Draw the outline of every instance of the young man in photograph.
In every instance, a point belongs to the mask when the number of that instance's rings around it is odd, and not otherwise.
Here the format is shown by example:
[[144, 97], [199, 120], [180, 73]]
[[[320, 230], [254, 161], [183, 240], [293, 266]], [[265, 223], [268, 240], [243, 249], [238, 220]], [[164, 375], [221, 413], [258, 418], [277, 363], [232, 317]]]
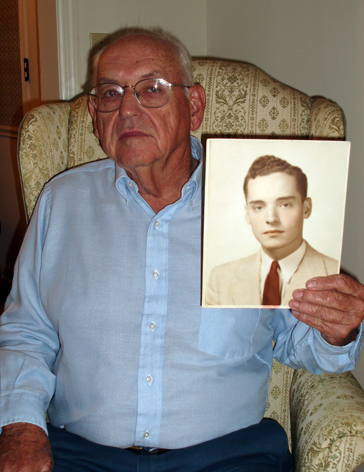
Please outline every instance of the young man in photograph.
[[310, 217], [312, 210], [312, 200], [307, 195], [307, 177], [300, 168], [274, 156], [265, 155], [258, 158], [253, 162], [245, 178], [243, 188], [246, 201], [245, 209], [247, 222], [251, 226], [254, 235], [261, 245], [261, 249], [253, 255], [218, 266], [212, 272], [209, 283], [207, 301], [211, 305], [259, 305], [272, 306], [287, 305], [295, 289], [304, 287], [307, 280], [312, 277], [330, 275], [339, 272], [339, 262], [315, 250], [303, 238], [303, 230], [304, 220]]

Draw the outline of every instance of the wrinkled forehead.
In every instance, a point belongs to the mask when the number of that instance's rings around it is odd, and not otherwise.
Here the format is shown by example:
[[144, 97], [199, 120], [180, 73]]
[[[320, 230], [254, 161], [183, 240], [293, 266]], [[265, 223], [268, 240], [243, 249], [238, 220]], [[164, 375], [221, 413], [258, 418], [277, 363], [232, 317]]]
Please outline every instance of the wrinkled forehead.
[[146, 68], [146, 73], [150, 70], [160, 71], [161, 74], [168, 74], [169, 77], [162, 77], [170, 80], [171, 75], [179, 77], [182, 73], [181, 66], [178, 54], [174, 46], [161, 38], [156, 38], [147, 35], [137, 34], [121, 38], [113, 43], [102, 53], [98, 63], [97, 72], [98, 80], [104, 74], [114, 70], [123, 70], [128, 71]]

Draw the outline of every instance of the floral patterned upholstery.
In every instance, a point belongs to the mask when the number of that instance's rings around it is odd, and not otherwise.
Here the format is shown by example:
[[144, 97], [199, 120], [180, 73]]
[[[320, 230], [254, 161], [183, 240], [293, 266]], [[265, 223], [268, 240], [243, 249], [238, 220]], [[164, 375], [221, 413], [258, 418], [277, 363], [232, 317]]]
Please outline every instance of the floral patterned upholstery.
[[206, 90], [207, 100], [205, 115], [202, 125], [195, 134], [198, 138], [202, 136], [231, 135], [243, 135], [253, 138], [275, 137], [295, 139], [344, 139], [344, 133], [343, 113], [338, 105], [326, 99], [320, 98], [314, 99], [300, 92], [277, 81], [255, 66], [240, 62], [209, 60], [194, 60], [195, 81], [202, 84]]
[[[195, 80], [204, 86], [207, 96], [207, 106], [202, 126], [193, 134], [203, 141], [208, 137], [219, 136], [301, 139], [345, 139], [344, 114], [336, 103], [323, 98], [312, 98], [274, 79], [258, 68], [250, 64], [230, 61], [199, 59], [193, 62]], [[296, 371], [274, 361], [271, 377], [266, 415], [279, 421], [287, 432], [294, 455], [294, 470], [309, 472], [323, 471], [348, 472], [364, 461], [364, 393], [351, 373], [313, 375], [303, 370]], [[41, 106], [31, 111], [24, 119], [19, 132], [18, 156], [26, 213], [30, 217], [39, 194], [44, 184], [54, 175], [70, 167], [106, 157], [93, 133], [92, 122], [87, 109], [87, 97], [83, 96], [73, 102]]]

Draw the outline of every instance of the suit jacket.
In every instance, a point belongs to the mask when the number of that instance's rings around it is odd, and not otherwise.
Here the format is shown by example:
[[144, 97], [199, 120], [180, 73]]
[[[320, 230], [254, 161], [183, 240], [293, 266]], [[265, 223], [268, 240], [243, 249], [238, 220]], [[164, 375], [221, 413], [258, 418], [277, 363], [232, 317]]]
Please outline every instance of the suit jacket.
[[[261, 306], [260, 283], [261, 255], [260, 251], [250, 256], [223, 264], [214, 268], [211, 274], [207, 291], [206, 300], [206, 305], [227, 306]], [[322, 276], [339, 273], [339, 262], [315, 250], [306, 241], [306, 251], [296, 271], [293, 275], [287, 287], [286, 293], [281, 303], [285, 306], [288, 306], [288, 302], [292, 297], [292, 292], [298, 288], [304, 288], [307, 280], [315, 276]]]

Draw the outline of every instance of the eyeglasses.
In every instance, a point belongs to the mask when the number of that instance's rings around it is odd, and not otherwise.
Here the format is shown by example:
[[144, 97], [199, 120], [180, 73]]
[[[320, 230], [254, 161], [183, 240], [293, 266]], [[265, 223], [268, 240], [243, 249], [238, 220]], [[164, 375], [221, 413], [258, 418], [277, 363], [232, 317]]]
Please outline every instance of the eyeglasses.
[[91, 103], [98, 112], [111, 112], [116, 110], [120, 107], [126, 88], [133, 88], [136, 100], [143, 106], [149, 108], [158, 108], [167, 104], [171, 95], [171, 87], [181, 87], [190, 88], [191, 86], [175, 84], [172, 84], [163, 79], [159, 78], [145, 79], [138, 82], [134, 85], [121, 86], [117, 84], [113, 84], [107, 83], [96, 86], [88, 95]]

